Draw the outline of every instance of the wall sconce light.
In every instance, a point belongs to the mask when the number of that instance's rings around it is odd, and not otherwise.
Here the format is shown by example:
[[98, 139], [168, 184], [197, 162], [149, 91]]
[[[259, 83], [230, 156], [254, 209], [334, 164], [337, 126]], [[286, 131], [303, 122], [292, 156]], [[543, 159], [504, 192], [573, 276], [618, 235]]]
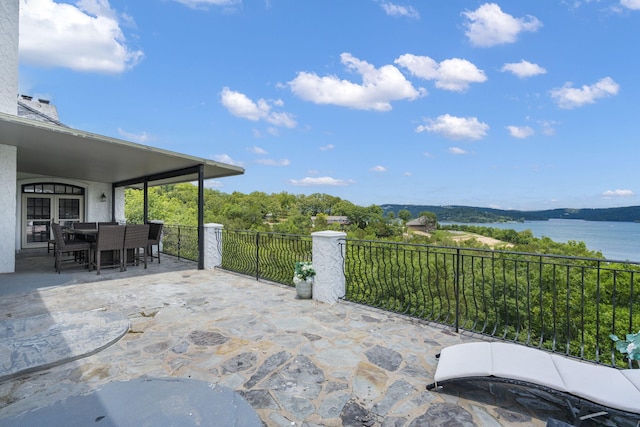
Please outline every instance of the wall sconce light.
[[103, 192], [100, 197], [100, 201], [102, 202], [106, 202], [107, 200], [107, 198], [105, 194], [103, 193], [105, 192]]

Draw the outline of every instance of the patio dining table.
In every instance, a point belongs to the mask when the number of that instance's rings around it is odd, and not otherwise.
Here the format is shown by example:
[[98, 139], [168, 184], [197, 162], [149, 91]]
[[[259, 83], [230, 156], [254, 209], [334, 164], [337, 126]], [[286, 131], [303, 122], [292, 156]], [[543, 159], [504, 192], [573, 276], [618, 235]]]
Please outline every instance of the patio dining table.
[[95, 241], [98, 233], [98, 229], [78, 229], [70, 228], [64, 230], [64, 233], [75, 238], [76, 237], [82, 237], [88, 241]]

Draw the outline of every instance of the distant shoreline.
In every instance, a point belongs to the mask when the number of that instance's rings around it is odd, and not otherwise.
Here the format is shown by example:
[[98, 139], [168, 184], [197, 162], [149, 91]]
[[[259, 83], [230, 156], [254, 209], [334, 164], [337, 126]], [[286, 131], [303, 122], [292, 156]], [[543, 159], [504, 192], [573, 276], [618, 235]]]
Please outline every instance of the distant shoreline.
[[423, 212], [430, 212], [436, 215], [438, 222], [481, 223], [499, 223], [512, 222], [519, 223], [527, 221], [547, 221], [553, 219], [575, 219], [594, 222], [617, 222], [640, 223], [640, 206], [635, 206], [612, 208], [586, 209], [571, 209], [567, 208], [536, 211], [523, 211], [465, 206], [404, 205], [379, 205], [385, 213], [393, 212], [397, 216], [399, 211], [408, 211], [415, 219]]
[[535, 238], [547, 237], [554, 241], [566, 243], [571, 240], [584, 242], [588, 249], [600, 252], [609, 260], [640, 262], [640, 223], [636, 222], [610, 221], [597, 221], [562, 219], [505, 223], [467, 223], [444, 221], [438, 223], [443, 225], [454, 224], [505, 229], [512, 229], [518, 232], [530, 230]]

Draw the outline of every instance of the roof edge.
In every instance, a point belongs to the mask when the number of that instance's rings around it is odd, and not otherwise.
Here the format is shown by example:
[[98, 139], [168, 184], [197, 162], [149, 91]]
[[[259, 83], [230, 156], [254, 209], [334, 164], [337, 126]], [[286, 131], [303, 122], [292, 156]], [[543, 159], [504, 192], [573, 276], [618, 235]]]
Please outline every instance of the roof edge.
[[[5, 122], [38, 129], [69, 135], [71, 136], [85, 138], [107, 143], [143, 150], [147, 150], [161, 154], [173, 156], [178, 156], [196, 162], [229, 170], [231, 172], [225, 176], [239, 175], [244, 174], [245, 170], [243, 167], [237, 166], [187, 154], [172, 151], [150, 146], [102, 135], [76, 129], [69, 127], [65, 127], [52, 124], [24, 118], [14, 115], [0, 112], [0, 125]], [[14, 145], [9, 141], [3, 141], [2, 144], [7, 145]]]

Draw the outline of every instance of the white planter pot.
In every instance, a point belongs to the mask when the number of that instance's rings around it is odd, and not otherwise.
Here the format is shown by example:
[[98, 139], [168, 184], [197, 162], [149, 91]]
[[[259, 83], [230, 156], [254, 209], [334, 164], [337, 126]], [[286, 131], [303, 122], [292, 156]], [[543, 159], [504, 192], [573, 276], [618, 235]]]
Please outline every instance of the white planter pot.
[[296, 286], [295, 284], [297, 297], [300, 299], [310, 299], [312, 296], [312, 290], [313, 280], [311, 279], [307, 279], [309, 280], [302, 281], [296, 284]]

